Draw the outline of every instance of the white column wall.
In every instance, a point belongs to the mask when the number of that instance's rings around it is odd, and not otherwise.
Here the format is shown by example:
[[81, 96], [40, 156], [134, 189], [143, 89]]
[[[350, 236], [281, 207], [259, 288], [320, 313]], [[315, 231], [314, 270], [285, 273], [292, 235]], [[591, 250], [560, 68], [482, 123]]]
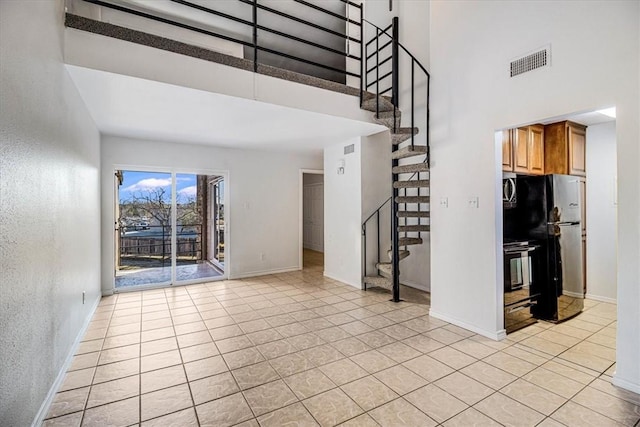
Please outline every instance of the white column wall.
[[587, 268], [587, 297], [612, 302], [617, 301], [617, 198], [616, 191], [617, 181], [616, 146], [616, 128], [615, 121], [589, 126], [587, 130], [586, 166], [587, 170], [586, 192]]
[[[359, 136], [324, 149], [324, 190], [325, 194], [324, 207], [325, 259], [324, 275], [333, 279], [346, 283], [359, 289], [361, 285], [361, 227], [362, 209], [361, 200], [362, 196], [361, 187], [362, 178], [361, 173], [361, 142]], [[354, 144], [354, 152], [344, 155], [344, 147]], [[344, 173], [338, 175], [338, 168], [344, 164]]]

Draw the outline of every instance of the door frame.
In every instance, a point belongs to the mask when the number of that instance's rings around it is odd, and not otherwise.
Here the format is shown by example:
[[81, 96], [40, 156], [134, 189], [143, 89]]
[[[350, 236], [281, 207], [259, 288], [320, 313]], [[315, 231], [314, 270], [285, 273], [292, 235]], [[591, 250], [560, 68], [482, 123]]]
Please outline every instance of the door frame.
[[[222, 276], [215, 278], [209, 278], [197, 279], [176, 283], [175, 276], [175, 261], [173, 252], [175, 249], [175, 236], [172, 236], [172, 264], [171, 281], [168, 283], [141, 285], [128, 288], [116, 288], [115, 283], [115, 232], [112, 230], [116, 220], [114, 207], [109, 209], [110, 218], [108, 219], [111, 230], [111, 246], [113, 255], [110, 261], [111, 289], [111, 293], [135, 292], [148, 289], [165, 288], [195, 284], [228, 279], [231, 266], [231, 243], [229, 237], [231, 229], [231, 223], [230, 190], [230, 174], [228, 170], [199, 169], [200, 168], [182, 168], [155, 166], [139, 166], [128, 164], [113, 163], [110, 168], [110, 176], [117, 170], [167, 173], [171, 174], [172, 184], [172, 223], [175, 222], [175, 205], [176, 190], [173, 184], [175, 184], [175, 177], [179, 174], [212, 175], [224, 176], [225, 185], [224, 189], [225, 219], [225, 266]], [[118, 202], [115, 198], [116, 192], [114, 190], [108, 198], [113, 207]]]
[[[303, 191], [304, 193], [304, 181], [303, 183], [304, 174], [309, 174], [324, 175], [324, 170], [320, 169], [300, 169], [299, 172], [299, 240], [299, 252], [298, 269], [301, 270], [303, 269], [303, 244], [304, 222], [303, 212], [304, 198]], [[324, 233], [324, 225], [323, 227], [323, 235]], [[324, 200], [324, 193], [323, 195], [323, 202]]]

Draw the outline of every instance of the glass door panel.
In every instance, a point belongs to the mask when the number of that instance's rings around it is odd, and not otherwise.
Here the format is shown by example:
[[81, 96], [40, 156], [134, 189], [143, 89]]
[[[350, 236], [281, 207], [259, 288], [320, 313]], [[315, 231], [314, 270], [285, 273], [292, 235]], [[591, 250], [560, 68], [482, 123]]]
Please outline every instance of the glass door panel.
[[210, 188], [210, 182], [221, 177], [181, 173], [176, 175], [176, 282], [189, 282], [222, 277], [224, 268], [211, 260], [216, 258], [211, 253], [211, 240], [215, 241], [215, 236], [211, 232], [212, 228], [211, 224], [216, 219], [215, 197]]
[[116, 205], [115, 240], [115, 288], [120, 289], [142, 285], [171, 284], [172, 249], [171, 245], [172, 221], [172, 178], [171, 173], [118, 170], [115, 174]]

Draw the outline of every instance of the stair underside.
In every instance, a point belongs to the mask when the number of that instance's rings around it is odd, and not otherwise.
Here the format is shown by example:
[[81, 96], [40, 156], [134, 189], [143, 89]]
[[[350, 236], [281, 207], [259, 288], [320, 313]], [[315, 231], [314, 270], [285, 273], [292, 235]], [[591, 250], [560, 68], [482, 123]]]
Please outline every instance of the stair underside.
[[412, 135], [416, 135], [419, 133], [419, 129], [415, 128], [401, 127], [396, 129], [396, 131], [391, 133], [392, 141], [392, 145], [398, 145], [410, 139]]
[[426, 155], [427, 153], [427, 146], [421, 146], [415, 145], [412, 147], [410, 146], [402, 148], [392, 153], [392, 159], [400, 159], [417, 156]]
[[423, 243], [423, 239], [419, 238], [406, 237], [400, 237], [398, 241], [398, 245], [400, 246], [404, 246], [421, 244]]
[[[385, 126], [389, 128], [393, 133], [394, 123], [394, 114], [393, 110], [390, 111], [380, 112], [378, 117], [374, 116], [373, 120], [377, 123]], [[399, 109], [395, 109], [395, 126], [398, 130], [401, 126], [401, 113]]]
[[[406, 250], [399, 250], [399, 259], [402, 260], [410, 255], [410, 251]], [[392, 250], [389, 250], [387, 253], [390, 261], [391, 260], [392, 260], [393, 255]]]

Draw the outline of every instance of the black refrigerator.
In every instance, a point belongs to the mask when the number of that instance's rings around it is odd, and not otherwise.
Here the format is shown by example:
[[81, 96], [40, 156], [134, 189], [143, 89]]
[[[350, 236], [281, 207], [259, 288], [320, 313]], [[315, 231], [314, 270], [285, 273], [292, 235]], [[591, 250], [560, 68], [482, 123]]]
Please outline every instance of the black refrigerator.
[[542, 275], [538, 282], [540, 295], [537, 304], [531, 310], [534, 317], [555, 322], [563, 321], [580, 313], [584, 306], [584, 286], [582, 249], [580, 183], [578, 177], [566, 175], [553, 174], [541, 176], [518, 176], [516, 182], [518, 206], [512, 214], [516, 215], [519, 231], [528, 238], [544, 242], [544, 247], [541, 253], [542, 260]]

